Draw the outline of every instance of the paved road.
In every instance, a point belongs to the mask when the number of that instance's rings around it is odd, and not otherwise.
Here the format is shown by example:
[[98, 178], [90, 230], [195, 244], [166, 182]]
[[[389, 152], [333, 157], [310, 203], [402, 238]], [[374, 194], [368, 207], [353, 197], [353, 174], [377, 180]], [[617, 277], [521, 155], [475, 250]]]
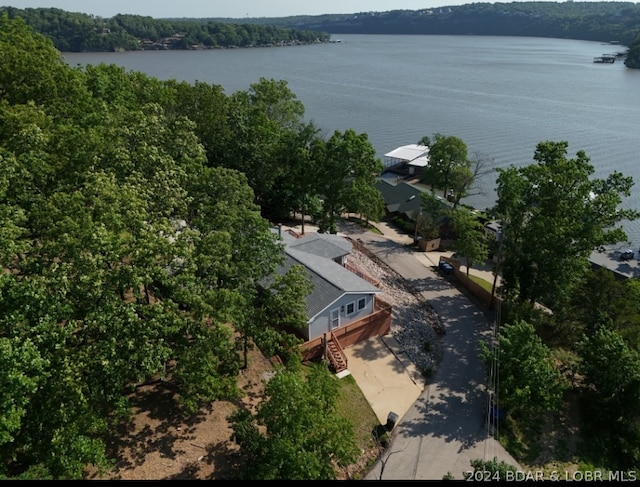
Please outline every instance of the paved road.
[[518, 464], [488, 432], [484, 421], [487, 411], [486, 375], [484, 365], [478, 357], [480, 340], [487, 340], [491, 335], [491, 326], [482, 312], [450, 283], [436, 274], [403, 243], [401, 238], [377, 235], [371, 231], [350, 236], [360, 238], [366, 247], [408, 280], [436, 310], [444, 324], [446, 331], [443, 341], [444, 350], [441, 363], [430, 383], [392, 431], [390, 447], [365, 477], [365, 480], [440, 480], [449, 475], [456, 479], [464, 479], [464, 473], [472, 469], [470, 461], [477, 459], [486, 460], [498, 459], [520, 468]]

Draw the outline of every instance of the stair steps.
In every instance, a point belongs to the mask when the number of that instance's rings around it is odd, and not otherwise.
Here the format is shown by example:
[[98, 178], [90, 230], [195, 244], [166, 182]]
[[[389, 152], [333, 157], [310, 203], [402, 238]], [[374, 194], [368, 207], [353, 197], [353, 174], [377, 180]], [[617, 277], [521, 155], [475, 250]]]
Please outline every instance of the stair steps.
[[336, 374], [340, 373], [347, 369], [347, 362], [346, 357], [343, 352], [339, 346], [334, 340], [330, 340], [327, 344], [327, 352], [328, 358], [331, 364], [334, 369]]

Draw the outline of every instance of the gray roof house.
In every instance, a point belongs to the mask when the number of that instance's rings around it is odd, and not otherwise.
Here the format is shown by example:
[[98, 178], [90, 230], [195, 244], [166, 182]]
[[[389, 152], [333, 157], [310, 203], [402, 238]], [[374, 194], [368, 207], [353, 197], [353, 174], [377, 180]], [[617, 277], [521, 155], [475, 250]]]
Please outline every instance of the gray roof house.
[[277, 269], [277, 273], [284, 274], [293, 265], [304, 265], [313, 287], [312, 292], [306, 298], [308, 322], [307, 330], [301, 331], [307, 341], [314, 340], [357, 321], [373, 313], [376, 309], [375, 299], [382, 291], [374, 285], [346, 268], [352, 248], [351, 242], [341, 236], [330, 234], [310, 233], [297, 237], [285, 232], [280, 233], [285, 246], [286, 259], [284, 265]]
[[380, 192], [385, 202], [385, 206], [387, 214], [392, 215], [400, 215], [409, 220], [415, 220], [416, 216], [420, 210], [422, 201], [421, 194], [428, 190], [405, 182], [400, 182], [396, 184], [384, 178], [378, 180], [375, 185]]

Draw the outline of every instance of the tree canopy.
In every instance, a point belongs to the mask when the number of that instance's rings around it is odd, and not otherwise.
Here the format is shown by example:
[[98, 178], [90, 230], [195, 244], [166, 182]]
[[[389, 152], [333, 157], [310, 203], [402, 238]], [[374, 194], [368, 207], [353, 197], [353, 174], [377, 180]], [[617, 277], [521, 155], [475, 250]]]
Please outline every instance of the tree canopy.
[[626, 241], [626, 234], [618, 224], [623, 220], [634, 220], [640, 216], [639, 211], [620, 208], [623, 197], [628, 196], [633, 185], [633, 179], [616, 171], [603, 179], [591, 179], [594, 169], [584, 151], [578, 151], [574, 159], [567, 158], [568, 143], [546, 141], [538, 144], [534, 156], [535, 163], [519, 168], [514, 166], [498, 170], [497, 189], [498, 201], [492, 212], [501, 222], [503, 231], [501, 254], [502, 292], [508, 299], [532, 303], [539, 302], [551, 307], [567, 302], [572, 290], [586, 273], [591, 253], [601, 245]]
[[563, 392], [567, 385], [554, 362], [549, 348], [545, 346], [532, 325], [522, 321], [502, 325], [497, 340], [497, 352], [492, 351], [483, 341], [481, 345], [481, 354], [489, 369], [493, 371], [492, 382], [495, 386], [493, 392], [498, 399], [499, 406], [520, 417], [536, 417], [545, 412], [558, 410], [560, 406]]
[[352, 424], [336, 414], [337, 380], [323, 365], [314, 365], [305, 377], [289, 372], [280, 372], [268, 381], [265, 397], [254, 417], [248, 410], [239, 410], [232, 415], [234, 437], [241, 447], [242, 453], [251, 459], [253, 468], [242, 472], [242, 479], [265, 480], [336, 480], [334, 464], [343, 465], [351, 463], [357, 458], [358, 448], [354, 441]]
[[[191, 414], [207, 403], [238, 398], [237, 373], [246, 363], [241, 354], [252, 342], [295, 363], [297, 341], [278, 332], [278, 326], [306, 326], [305, 299], [310, 288], [303, 273], [294, 271], [274, 283], [266, 300], [261, 298], [262, 284], [284, 260], [282, 244], [267, 216], [286, 214], [326, 195], [327, 213], [353, 207], [376, 215], [374, 181], [380, 165], [366, 136], [349, 131], [325, 142], [312, 124], [301, 123], [304, 108], [283, 81], [260, 79], [247, 90], [228, 95], [218, 86], [162, 81], [111, 65], [70, 68], [47, 38], [33, 32], [21, 18], [12, 19], [0, 15], [0, 54], [5, 68], [0, 75], [0, 257], [0, 346], [4, 375], [0, 380], [0, 477], [80, 478], [87, 464], [109, 468], [106, 444], [109, 433], [128, 420], [130, 394], [139, 385], [158, 380], [172, 388], [182, 413]], [[319, 167], [329, 158], [337, 167], [342, 159], [347, 170], [319, 179]], [[309, 176], [299, 188], [295, 184], [308, 168]]]
[[297, 29], [280, 26], [250, 23], [238, 24], [210, 19], [157, 19], [147, 16], [119, 14], [110, 19], [79, 12], [69, 12], [56, 8], [32, 8], [20, 9], [13, 7], [0, 7], [0, 14], [6, 14], [10, 19], [21, 18], [36, 31], [48, 37], [57, 49], [63, 52], [112, 51], [150, 49], [154, 50], [177, 49], [209, 49], [213, 48], [286, 46], [327, 42], [330, 34], [312, 29]]
[[593, 428], [589, 433], [602, 450], [601, 454], [615, 460], [615, 469], [637, 469], [640, 464], [640, 425], [638, 421], [638, 404], [640, 404], [640, 354], [628, 346], [617, 332], [601, 327], [590, 336], [585, 336], [580, 343], [580, 349], [583, 359], [581, 369], [588, 387], [587, 409], [592, 418], [589, 425]]
[[[637, 38], [639, 33], [640, 7], [637, 3], [621, 1], [573, 2], [519, 1], [515, 2], [471, 2], [461, 5], [454, 5], [416, 10], [396, 9], [383, 12], [356, 12], [349, 14], [327, 14], [319, 16], [304, 16], [251, 19], [254, 23], [273, 24], [300, 29], [311, 27], [336, 34], [464, 35], [518, 36], [563, 38], [605, 42], [616, 41], [623, 45], [628, 45]], [[244, 22], [246, 19], [235, 19], [230, 22]]]
[[[382, 199], [373, 185], [382, 167], [366, 135], [347, 130], [323, 139], [314, 124], [301, 121], [305, 110], [284, 81], [260, 79], [247, 90], [226, 96], [220, 86], [163, 81], [108, 65], [70, 68], [47, 38], [32, 32], [23, 20], [0, 16], [0, 56], [6, 68], [0, 74], [0, 351], [0, 478], [80, 478], [87, 464], [109, 468], [107, 434], [128, 419], [130, 394], [138, 385], [161, 379], [175, 394], [185, 415], [216, 399], [237, 399], [236, 375], [243, 365], [242, 354], [253, 341], [269, 352], [295, 356], [296, 341], [276, 333], [277, 326], [305, 327], [304, 298], [311, 288], [298, 267], [266, 289], [261, 285], [285, 257], [271, 219], [294, 212], [314, 215], [324, 231], [335, 231], [338, 215], [348, 210], [376, 220], [382, 213]], [[615, 289], [637, 301], [637, 284], [597, 291], [586, 271], [590, 252], [602, 244], [627, 240], [618, 222], [639, 217], [638, 212], [618, 208], [633, 186], [632, 179], [616, 172], [603, 179], [592, 179], [593, 169], [584, 151], [568, 160], [566, 142], [540, 142], [532, 166], [500, 170], [495, 215], [501, 220], [503, 295], [518, 302], [574, 306], [585, 295], [600, 305], [597, 316], [571, 313], [577, 325], [571, 336], [584, 332], [581, 370], [599, 402], [620, 412], [619, 434], [616, 453], [636, 448], [637, 356], [625, 347], [637, 342], [637, 306], [616, 306]], [[238, 413], [235, 434], [243, 450], [264, 461], [249, 477], [333, 478], [332, 465], [355, 458], [349, 426], [334, 416], [335, 380], [318, 369], [305, 378], [289, 370], [273, 378], [257, 416]], [[518, 320], [501, 335], [504, 398], [520, 410], [526, 398], [534, 398], [529, 414], [554, 407], [560, 383], [547, 351], [527, 323]], [[461, 141], [433, 146], [439, 161], [461, 162], [458, 174], [445, 164], [439, 174], [444, 189], [469, 180], [467, 150]], [[476, 222], [460, 207], [453, 225], [461, 236], [475, 236]], [[470, 261], [484, 255], [476, 239], [460, 239], [460, 250]], [[610, 382], [607, 374], [624, 361], [625, 378]], [[276, 414], [297, 407], [291, 417]]]
[[465, 194], [465, 183], [471, 176], [471, 162], [468, 158], [468, 151], [466, 143], [461, 139], [455, 136], [447, 136], [436, 133], [432, 138], [425, 136], [420, 140], [420, 144], [429, 147], [429, 164], [422, 170], [421, 182], [443, 191], [443, 197], [447, 197], [450, 190], [455, 194], [460, 194], [458, 200]]
[[342, 132], [336, 130], [328, 140], [317, 145], [315, 163], [318, 168], [315, 173], [318, 177], [318, 191], [321, 195], [322, 203], [321, 213], [318, 217], [320, 231], [337, 232], [336, 220], [343, 212], [367, 213], [370, 218], [376, 220], [383, 214], [384, 202], [379, 192], [374, 186], [377, 177], [382, 171], [383, 167], [381, 161], [375, 157], [375, 151], [369, 141], [367, 134], [358, 134], [352, 128]]
[[471, 210], [466, 207], [459, 207], [452, 211], [452, 227], [455, 234], [454, 248], [457, 254], [466, 261], [466, 270], [468, 276], [470, 267], [475, 263], [479, 263], [484, 264], [488, 258], [489, 250], [489, 242], [487, 237], [484, 232], [484, 228], [478, 216]]
[[[22, 9], [1, 6], [0, 11], [6, 10], [12, 18], [20, 15], [36, 30], [52, 39], [56, 47], [63, 51], [111, 51], [117, 49], [190, 49], [196, 46], [204, 48], [235, 46], [244, 47], [329, 41], [329, 32], [336, 34], [469, 35], [548, 37], [576, 39], [605, 42], [616, 41], [623, 45], [638, 43], [640, 8], [636, 3], [623, 1], [563, 2], [528, 1], [524, 2], [495, 3], [477, 2], [460, 5], [415, 10], [397, 9], [380, 12], [373, 11], [309, 16], [301, 15], [288, 17], [156, 19], [146, 16], [119, 14], [110, 19], [52, 8]], [[637, 50], [624, 63], [629, 67], [637, 67]]]

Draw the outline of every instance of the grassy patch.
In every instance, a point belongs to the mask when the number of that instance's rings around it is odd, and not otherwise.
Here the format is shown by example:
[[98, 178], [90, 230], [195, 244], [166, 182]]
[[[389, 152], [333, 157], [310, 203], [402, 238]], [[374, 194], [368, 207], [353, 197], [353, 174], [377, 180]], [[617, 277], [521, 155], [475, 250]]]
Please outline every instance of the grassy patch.
[[362, 450], [367, 451], [375, 446], [375, 442], [372, 433], [380, 424], [375, 413], [366, 399], [353, 377], [350, 375], [340, 379], [340, 392], [337, 404], [337, 410], [340, 415], [346, 418], [353, 424], [354, 430], [358, 444]]
[[530, 439], [526, 437], [526, 432], [521, 431], [519, 425], [509, 416], [507, 416], [504, 422], [500, 423], [499, 428], [495, 436], [503, 446], [517, 461], [523, 464], [528, 452], [528, 443], [530, 443]]
[[468, 277], [472, 281], [479, 285], [484, 289], [490, 293], [492, 292], [493, 287], [493, 283], [474, 275], [470, 273]]

